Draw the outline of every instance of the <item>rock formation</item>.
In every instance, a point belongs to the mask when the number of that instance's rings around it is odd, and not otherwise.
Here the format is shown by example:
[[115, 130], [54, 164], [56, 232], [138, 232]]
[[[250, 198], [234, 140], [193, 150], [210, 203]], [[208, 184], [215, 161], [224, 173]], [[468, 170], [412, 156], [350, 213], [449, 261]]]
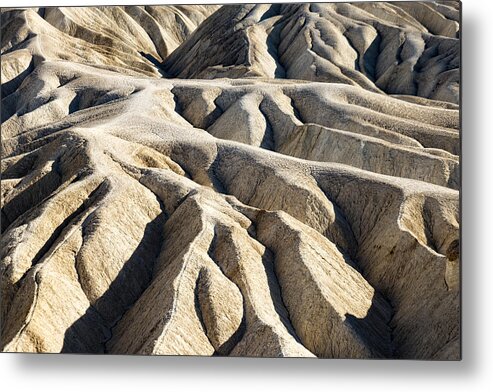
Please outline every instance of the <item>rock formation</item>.
[[2, 9], [2, 159], [0, 271], [1, 277], [1, 347], [2, 351], [285, 357], [456, 359], [460, 358], [459, 201], [460, 178], [459, 57], [459, 4], [449, 2], [363, 3], [194, 6]]

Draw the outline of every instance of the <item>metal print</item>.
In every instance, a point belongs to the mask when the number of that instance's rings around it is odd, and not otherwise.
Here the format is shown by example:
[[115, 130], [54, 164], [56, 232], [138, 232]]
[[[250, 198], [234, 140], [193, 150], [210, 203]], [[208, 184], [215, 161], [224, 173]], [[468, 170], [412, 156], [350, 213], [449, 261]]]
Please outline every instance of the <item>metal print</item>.
[[2, 176], [1, 247], [1, 351], [12, 352], [275, 357], [460, 359], [460, 200], [460, 3], [454, 1], [386, 2], [77, 7], [1, 9]]

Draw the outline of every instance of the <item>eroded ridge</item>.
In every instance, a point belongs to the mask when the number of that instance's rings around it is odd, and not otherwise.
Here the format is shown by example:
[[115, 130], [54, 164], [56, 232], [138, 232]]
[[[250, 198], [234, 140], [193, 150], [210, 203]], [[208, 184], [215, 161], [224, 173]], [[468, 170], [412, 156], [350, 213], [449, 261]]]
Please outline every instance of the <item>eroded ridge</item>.
[[341, 83], [358, 86], [366, 90], [434, 99], [458, 104], [459, 98], [459, 3], [452, 1], [439, 2], [407, 2], [385, 3], [361, 2], [356, 3], [228, 5], [221, 8], [188, 37], [181, 46], [164, 61], [164, 69], [171, 75], [182, 78], [255, 77], [284, 78]]
[[[3, 351], [343, 358], [398, 358], [457, 359], [460, 355], [459, 208], [460, 166], [459, 114], [455, 99], [455, 74], [442, 75], [456, 57], [457, 11], [453, 2], [431, 3], [224, 6], [208, 18], [216, 8], [174, 7], [57, 8], [2, 11], [2, 20], [11, 33], [2, 36], [2, 165], [0, 273], [1, 277], [1, 347]], [[425, 47], [416, 58], [423, 75], [432, 62], [443, 86], [428, 94], [422, 78], [414, 90], [392, 84], [404, 77], [412, 45], [420, 46], [423, 38]], [[225, 63], [214, 43], [230, 29], [236, 30], [225, 42], [224, 51], [247, 44], [247, 63]], [[359, 54], [351, 67], [338, 67], [347, 80], [336, 80], [330, 70], [335, 58], [351, 58], [348, 53]], [[206, 69], [187, 47], [202, 48], [201, 39], [212, 36]], [[401, 34], [400, 63], [394, 67], [384, 63]], [[66, 59], [47, 51], [53, 39], [65, 43]], [[329, 37], [340, 41], [323, 55], [314, 48]], [[66, 36], [80, 41], [89, 55], [80, 55]], [[211, 34], [210, 25], [226, 14], [232, 17]], [[311, 57], [316, 66], [285, 62], [298, 57], [303, 61]], [[183, 28], [167, 31], [170, 14]], [[313, 77], [295, 73], [316, 68], [325, 64]], [[155, 63], [138, 53], [144, 49], [159, 61]], [[372, 44], [371, 29], [380, 37], [380, 45]], [[125, 20], [115, 31], [110, 30], [115, 20]]]

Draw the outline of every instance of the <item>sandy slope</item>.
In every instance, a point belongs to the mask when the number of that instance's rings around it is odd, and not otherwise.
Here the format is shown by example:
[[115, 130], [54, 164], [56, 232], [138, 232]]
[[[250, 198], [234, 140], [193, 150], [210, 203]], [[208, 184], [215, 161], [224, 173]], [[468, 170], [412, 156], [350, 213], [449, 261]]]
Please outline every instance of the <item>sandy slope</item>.
[[[240, 6], [215, 7], [133, 7], [2, 11], [2, 135], [1, 344], [4, 351], [276, 356], [455, 359], [459, 358], [459, 198], [458, 30], [457, 3], [436, 3]], [[318, 53], [313, 44], [317, 35], [324, 43]], [[370, 38], [379, 35], [378, 46]], [[396, 50], [401, 60], [392, 60]]]

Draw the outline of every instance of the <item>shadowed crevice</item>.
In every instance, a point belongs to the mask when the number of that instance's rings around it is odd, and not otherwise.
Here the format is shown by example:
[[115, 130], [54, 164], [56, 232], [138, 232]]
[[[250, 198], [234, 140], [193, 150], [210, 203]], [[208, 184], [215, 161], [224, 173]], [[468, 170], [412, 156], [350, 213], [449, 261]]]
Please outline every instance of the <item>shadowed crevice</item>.
[[[61, 352], [77, 352], [81, 353], [108, 352], [105, 346], [112, 336], [112, 331], [125, 312], [135, 303], [151, 282], [154, 265], [161, 250], [162, 245], [162, 233], [164, 222], [164, 214], [163, 212], [146, 225], [141, 241], [130, 257], [123, 265], [118, 274], [104, 294], [95, 301], [80, 318], [69, 327], [65, 333], [64, 344]], [[117, 297], [125, 307], [121, 309], [119, 317], [115, 320], [106, 319], [107, 310], [111, 309], [113, 314]], [[138, 279], [140, 288], [139, 293], [130, 296], [126, 288], [129, 283], [129, 279], [133, 280]], [[99, 322], [95, 322], [99, 313]]]

